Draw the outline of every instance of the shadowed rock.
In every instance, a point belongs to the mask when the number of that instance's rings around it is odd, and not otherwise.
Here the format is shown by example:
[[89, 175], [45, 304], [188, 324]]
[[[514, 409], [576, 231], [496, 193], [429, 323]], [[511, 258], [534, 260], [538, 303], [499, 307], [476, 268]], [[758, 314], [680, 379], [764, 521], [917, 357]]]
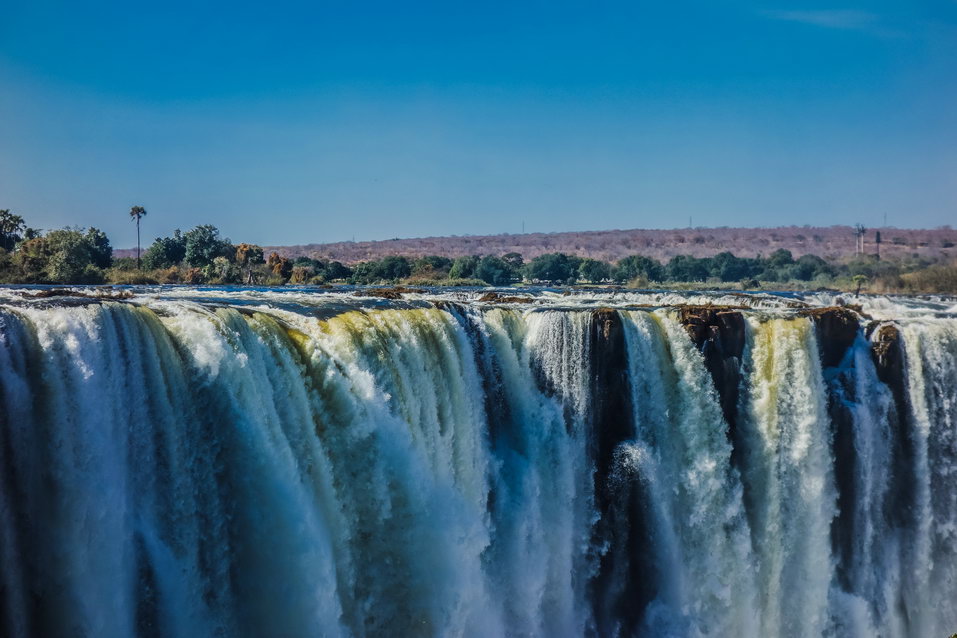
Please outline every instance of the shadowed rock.
[[117, 290], [108, 287], [104, 288], [92, 288], [79, 290], [59, 288], [42, 289], [35, 292], [22, 292], [23, 298], [37, 299], [41, 299], [61, 297], [70, 297], [94, 299], [128, 299], [134, 296], [132, 292], [128, 290]]
[[389, 288], [381, 288], [361, 289], [354, 291], [354, 296], [361, 297], [376, 297], [391, 300], [403, 299], [402, 295], [408, 293], [423, 293], [427, 291], [413, 288], [408, 288], [401, 286], [396, 286]]
[[531, 303], [535, 300], [531, 297], [523, 296], [510, 296], [495, 292], [487, 292], [477, 299], [479, 302], [494, 303]]
[[915, 523], [913, 505], [917, 499], [914, 487], [917, 483], [914, 470], [915, 462], [914, 444], [911, 435], [907, 396], [908, 390], [906, 360], [902, 336], [897, 325], [893, 323], [875, 321], [868, 325], [866, 333], [871, 340], [871, 354], [878, 377], [891, 391], [895, 408], [890, 420], [892, 442], [891, 491], [888, 503], [888, 518], [899, 525], [910, 526]]
[[843, 588], [850, 588], [855, 538], [860, 534], [854, 515], [860, 497], [855, 479], [859, 472], [858, 443], [854, 427], [853, 407], [860, 399], [856, 393], [855, 371], [856, 361], [847, 355], [861, 333], [861, 315], [852, 308], [843, 306], [811, 309], [800, 314], [810, 318], [814, 325], [827, 396], [827, 408], [832, 430], [832, 448], [838, 511], [831, 525], [831, 543], [837, 562], [837, 578]]
[[597, 635], [634, 635], [646, 607], [656, 595], [654, 584], [661, 581], [655, 573], [654, 561], [648, 550], [652, 546], [645, 508], [650, 500], [644, 492], [640, 476], [623, 465], [622, 444], [635, 438], [627, 352], [622, 321], [618, 311], [604, 308], [593, 311], [590, 335], [592, 378], [591, 449], [595, 465], [595, 500], [600, 517], [594, 528], [594, 547], [599, 548], [599, 569], [592, 583], [592, 596]]
[[800, 315], [809, 317], [815, 325], [822, 368], [838, 366], [850, 347], [854, 343], [860, 329], [860, 314], [847, 307], [826, 307], [802, 311]]
[[904, 356], [899, 328], [894, 323], [878, 322], [872, 322], [867, 327], [866, 336], [871, 339], [871, 352], [878, 376], [891, 390], [896, 400], [903, 402], [906, 392], [904, 373]]
[[739, 448], [736, 433], [737, 408], [741, 378], [741, 360], [745, 343], [745, 320], [739, 309], [725, 306], [681, 306], [679, 310], [679, 319], [691, 338], [697, 349], [701, 352], [718, 394], [724, 418], [730, 429], [729, 434], [736, 450]]

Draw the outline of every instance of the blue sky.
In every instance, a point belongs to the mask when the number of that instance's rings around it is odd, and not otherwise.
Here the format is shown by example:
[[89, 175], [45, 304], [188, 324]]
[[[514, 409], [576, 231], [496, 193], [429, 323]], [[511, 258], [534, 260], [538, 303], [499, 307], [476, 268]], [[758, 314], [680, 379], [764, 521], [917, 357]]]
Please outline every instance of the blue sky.
[[456, 234], [543, 231], [647, 227], [708, 226], [863, 223], [926, 227], [957, 223], [957, 1], [835, 4], [724, 2], [434, 2], [186, 3], [0, 1], [0, 208], [11, 208], [40, 228], [92, 224], [107, 231], [117, 247], [136, 243], [126, 212], [133, 203], [145, 205], [144, 240], [201, 223], [213, 223], [235, 241], [282, 244]]

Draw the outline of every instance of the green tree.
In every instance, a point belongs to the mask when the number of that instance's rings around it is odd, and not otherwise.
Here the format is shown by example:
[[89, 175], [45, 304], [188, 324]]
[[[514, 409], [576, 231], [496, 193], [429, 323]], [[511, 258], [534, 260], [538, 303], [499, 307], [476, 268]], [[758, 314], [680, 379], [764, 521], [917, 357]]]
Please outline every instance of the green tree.
[[611, 277], [612, 268], [607, 262], [586, 258], [580, 264], [578, 270], [579, 279], [593, 283], [599, 283]]
[[377, 262], [361, 262], [355, 265], [350, 276], [350, 283], [358, 285], [367, 285], [377, 281]]
[[377, 265], [376, 272], [380, 280], [395, 281], [407, 277], [411, 274], [411, 265], [409, 261], [406, 257], [398, 256], [387, 256], [379, 261]]
[[12, 259], [13, 264], [22, 280], [29, 283], [44, 282], [47, 277], [46, 269], [51, 253], [48, 243], [43, 236], [22, 241]]
[[103, 249], [90, 239], [96, 239], [99, 232], [94, 229], [85, 233], [80, 230], [68, 228], [49, 232], [45, 236], [24, 241], [14, 257], [14, 262], [26, 281], [58, 283], [99, 283], [102, 279], [102, 270], [96, 266], [96, 260], [103, 257], [96, 253]]
[[21, 216], [14, 214], [9, 209], [0, 210], [0, 248], [9, 251], [13, 251], [17, 243], [23, 239], [23, 234], [26, 229], [25, 221]]
[[479, 257], [475, 256], [463, 256], [455, 259], [449, 271], [449, 277], [453, 279], [460, 279], [475, 278], [475, 272], [479, 262]]
[[625, 282], [640, 279], [647, 281], [662, 281], [664, 278], [664, 269], [659, 261], [654, 259], [640, 255], [632, 255], [619, 260], [612, 274], [614, 279], [619, 282]]
[[511, 271], [512, 279], [520, 279], [522, 276], [524, 265], [524, 261], [522, 255], [516, 252], [509, 252], [502, 256], [503, 261], [507, 264]]
[[430, 255], [413, 260], [411, 267], [412, 275], [421, 278], [441, 279], [447, 277], [453, 262], [449, 258], [440, 256]]
[[340, 262], [338, 261], [332, 261], [325, 265], [324, 272], [324, 276], [327, 281], [340, 280], [347, 279], [353, 275], [352, 270]]
[[210, 265], [217, 256], [232, 257], [234, 253], [233, 247], [229, 240], [220, 238], [219, 231], [214, 225], [202, 225], [194, 228], [184, 234], [185, 248], [184, 260], [188, 266], [201, 268]]
[[147, 269], [159, 269], [168, 268], [181, 262], [185, 257], [186, 248], [185, 239], [179, 229], [174, 231], [172, 237], [157, 238], [148, 249], [143, 256], [143, 262]]
[[89, 246], [92, 264], [101, 269], [105, 269], [111, 267], [113, 263], [113, 251], [109, 239], [105, 233], [98, 229], [92, 227], [87, 230], [85, 237], [85, 241]]
[[794, 279], [805, 281], [811, 280], [821, 276], [829, 276], [833, 274], [833, 269], [829, 266], [825, 260], [815, 255], [806, 254], [802, 256], [797, 260], [792, 268], [792, 275]]
[[508, 264], [502, 259], [494, 256], [484, 256], [477, 262], [474, 272], [474, 277], [494, 286], [502, 286], [507, 285], [511, 282], [512, 276], [512, 271]]
[[141, 218], [145, 216], [147, 212], [144, 207], [136, 205], [138, 206], [132, 206], [129, 213], [131, 221], [135, 219], [137, 231], [137, 268], [140, 269], [140, 254], [141, 250], [140, 235], [140, 224]]
[[710, 273], [706, 263], [701, 259], [686, 255], [676, 255], [669, 262], [666, 268], [667, 278], [673, 281], [682, 281], [686, 282], [701, 281], [705, 281]]
[[767, 259], [767, 263], [772, 267], [788, 266], [794, 263], [793, 255], [789, 250], [781, 248], [774, 251]]
[[516, 252], [509, 252], [502, 256], [503, 261], [504, 261], [514, 270], [520, 270], [524, 265], [524, 261], [522, 255]]
[[525, 266], [527, 277], [532, 280], [561, 283], [573, 283], [578, 275], [578, 268], [582, 260], [580, 258], [562, 253], [548, 253], [535, 258]]
[[730, 252], [725, 251], [718, 254], [708, 260], [708, 269], [711, 276], [716, 277], [723, 282], [739, 281], [743, 279], [754, 275], [751, 260], [737, 257]]

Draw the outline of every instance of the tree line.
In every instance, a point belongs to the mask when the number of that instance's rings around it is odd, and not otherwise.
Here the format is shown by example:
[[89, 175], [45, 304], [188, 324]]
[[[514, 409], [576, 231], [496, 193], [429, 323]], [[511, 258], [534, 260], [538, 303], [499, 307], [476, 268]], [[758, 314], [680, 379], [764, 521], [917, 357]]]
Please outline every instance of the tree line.
[[[767, 256], [739, 257], [727, 251], [706, 258], [680, 254], [664, 262], [645, 255], [630, 255], [612, 263], [558, 252], [540, 255], [526, 262], [517, 251], [500, 255], [475, 255], [452, 258], [436, 255], [418, 257], [392, 256], [350, 264], [306, 257], [289, 258], [248, 243], [234, 244], [213, 225], [202, 225], [155, 239], [137, 258], [113, 258], [110, 240], [97, 228], [67, 228], [43, 232], [29, 227], [23, 218], [7, 210], [0, 210], [0, 283], [152, 284], [270, 285], [383, 284], [506, 286], [520, 283], [545, 285], [614, 284], [641, 287], [685, 284], [710, 285], [751, 289], [774, 283], [785, 287], [833, 287], [849, 289], [863, 285], [874, 291], [957, 292], [957, 268], [922, 256], [908, 259], [882, 260], [873, 255], [858, 255], [841, 262], [807, 254], [795, 259], [789, 250], [777, 249]], [[146, 209], [137, 206], [130, 209], [130, 218], [139, 226]]]

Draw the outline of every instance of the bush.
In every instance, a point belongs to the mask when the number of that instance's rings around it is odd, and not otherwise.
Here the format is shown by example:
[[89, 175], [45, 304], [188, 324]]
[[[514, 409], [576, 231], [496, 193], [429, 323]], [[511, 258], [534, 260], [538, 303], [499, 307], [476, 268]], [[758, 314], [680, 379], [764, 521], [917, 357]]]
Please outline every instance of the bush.
[[578, 271], [578, 279], [594, 283], [599, 283], [611, 277], [612, 268], [608, 263], [593, 259], [584, 259], [579, 266]]
[[957, 293], [957, 266], [931, 266], [931, 267], [902, 275], [900, 278], [907, 289], [913, 292], [944, 293]]
[[704, 260], [685, 255], [677, 255], [670, 260], [666, 268], [667, 278], [672, 281], [701, 282], [706, 280], [709, 275], [709, 270], [708, 266]]
[[142, 265], [147, 269], [165, 269], [179, 263], [185, 258], [186, 250], [185, 239], [177, 228], [172, 237], [158, 238], [151, 244], [142, 256]]
[[646, 282], [641, 287], [647, 286], [647, 282], [652, 281], [660, 281], [664, 279], [664, 270], [660, 262], [651, 258], [639, 255], [633, 255], [619, 260], [612, 274], [615, 281], [620, 282], [629, 281], [629, 287], [634, 280], [642, 280]]
[[455, 259], [450, 268], [448, 277], [452, 279], [475, 278], [479, 260], [478, 256], [463, 256]]
[[474, 273], [475, 278], [479, 279], [493, 286], [503, 286], [511, 283], [512, 275], [511, 269], [507, 263], [498, 257], [490, 256], [486, 256], [481, 258], [476, 266]]
[[561, 253], [550, 253], [535, 258], [525, 266], [526, 276], [529, 280], [560, 283], [574, 283], [578, 276], [578, 269], [582, 261], [582, 258]]
[[211, 265], [215, 257], [234, 257], [235, 251], [228, 239], [221, 239], [217, 227], [210, 225], [201, 225], [190, 230], [182, 236], [185, 246], [183, 259], [189, 267], [203, 267]]
[[205, 283], [205, 280], [203, 272], [201, 268], [191, 267], [181, 274], [181, 282], [192, 285], [197, 285]]
[[301, 285], [307, 283], [314, 275], [314, 270], [312, 267], [302, 266], [293, 266], [289, 282], [293, 284]]

